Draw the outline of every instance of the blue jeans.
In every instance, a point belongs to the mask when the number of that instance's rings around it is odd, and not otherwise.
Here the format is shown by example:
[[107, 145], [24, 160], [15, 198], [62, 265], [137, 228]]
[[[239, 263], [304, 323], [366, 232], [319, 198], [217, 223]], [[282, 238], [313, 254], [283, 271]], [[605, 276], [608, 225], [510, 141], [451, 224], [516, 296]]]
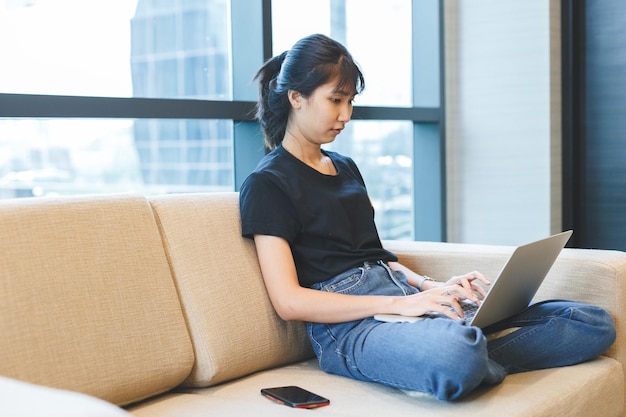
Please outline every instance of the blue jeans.
[[[575, 302], [553, 300], [532, 305], [521, 313], [483, 330], [447, 318], [435, 318], [409, 323], [384, 323], [371, 318], [335, 324], [307, 323], [308, 335], [323, 371], [360, 380], [381, 383], [395, 388], [429, 393], [442, 400], [455, 400], [467, 394], [479, 385], [500, 383], [507, 374], [574, 364], [597, 358], [615, 341], [615, 328], [611, 317], [601, 308]], [[367, 263], [314, 286], [317, 290], [356, 295], [405, 295], [417, 293], [417, 289], [408, 284], [404, 274], [390, 270], [387, 266], [380, 263]], [[488, 342], [484, 334], [519, 326], [517, 331]]]

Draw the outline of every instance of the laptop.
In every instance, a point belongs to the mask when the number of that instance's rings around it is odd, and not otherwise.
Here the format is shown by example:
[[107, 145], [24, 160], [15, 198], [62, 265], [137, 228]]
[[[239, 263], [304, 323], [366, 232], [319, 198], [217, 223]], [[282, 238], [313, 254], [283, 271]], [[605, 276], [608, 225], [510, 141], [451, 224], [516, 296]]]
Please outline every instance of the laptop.
[[[466, 320], [466, 324], [483, 328], [520, 312], [528, 306], [563, 248], [572, 235], [573, 231], [569, 230], [516, 248], [500, 272], [497, 278], [493, 280], [486, 295], [472, 318]], [[392, 322], [412, 322], [438, 316], [443, 318], [447, 316], [437, 314], [414, 317], [390, 314], [380, 314], [373, 317], [379, 321]]]

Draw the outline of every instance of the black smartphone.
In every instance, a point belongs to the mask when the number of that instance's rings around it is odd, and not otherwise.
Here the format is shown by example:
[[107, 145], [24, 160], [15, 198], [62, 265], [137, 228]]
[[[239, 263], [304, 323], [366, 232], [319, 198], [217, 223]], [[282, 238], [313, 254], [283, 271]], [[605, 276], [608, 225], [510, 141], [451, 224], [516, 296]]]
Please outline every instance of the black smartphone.
[[282, 386], [284, 387], [265, 388], [261, 390], [261, 394], [268, 398], [281, 404], [296, 408], [314, 408], [329, 405], [330, 403], [329, 399], [323, 397], [297, 386]]

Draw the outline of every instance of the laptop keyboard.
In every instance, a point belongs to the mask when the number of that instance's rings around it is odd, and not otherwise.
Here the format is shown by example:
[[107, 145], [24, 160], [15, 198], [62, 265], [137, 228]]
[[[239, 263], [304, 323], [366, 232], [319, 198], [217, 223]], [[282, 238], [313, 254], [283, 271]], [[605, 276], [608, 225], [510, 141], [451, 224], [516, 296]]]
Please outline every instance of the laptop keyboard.
[[479, 306], [477, 304], [470, 302], [460, 302], [461, 306], [464, 313], [465, 317], [466, 320], [471, 321], [475, 315], [477, 311]]
[[[465, 316], [465, 321], [469, 322], [473, 319], [479, 307], [478, 305], [472, 302], [468, 301], [460, 301], [460, 304]], [[431, 318], [436, 318], [440, 317], [445, 318], [450, 318], [444, 314], [438, 313], [429, 313], [424, 315], [424, 317]], [[451, 310], [456, 314], [456, 310], [455, 312], [452, 308]]]
[[[385, 322], [413, 322], [430, 318], [444, 318], [451, 319], [442, 313], [432, 313], [428, 313], [418, 317], [405, 316], [392, 314], [379, 314], [374, 316], [374, 319]], [[474, 303], [467, 301], [461, 301], [460, 304], [466, 318], [462, 320], [468, 325], [477, 312], [479, 306]]]

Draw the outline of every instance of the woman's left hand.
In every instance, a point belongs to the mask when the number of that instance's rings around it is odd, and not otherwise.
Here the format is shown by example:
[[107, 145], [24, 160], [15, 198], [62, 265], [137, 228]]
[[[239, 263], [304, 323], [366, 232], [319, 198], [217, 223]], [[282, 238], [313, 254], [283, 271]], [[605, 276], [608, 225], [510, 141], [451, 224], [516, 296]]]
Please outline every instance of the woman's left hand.
[[480, 295], [480, 298], [482, 298], [487, 294], [483, 286], [478, 284], [479, 281], [484, 285], [491, 285], [490, 281], [481, 273], [477, 271], [472, 272], [459, 276], [455, 276], [446, 281], [444, 285], [458, 285], [464, 288]]

